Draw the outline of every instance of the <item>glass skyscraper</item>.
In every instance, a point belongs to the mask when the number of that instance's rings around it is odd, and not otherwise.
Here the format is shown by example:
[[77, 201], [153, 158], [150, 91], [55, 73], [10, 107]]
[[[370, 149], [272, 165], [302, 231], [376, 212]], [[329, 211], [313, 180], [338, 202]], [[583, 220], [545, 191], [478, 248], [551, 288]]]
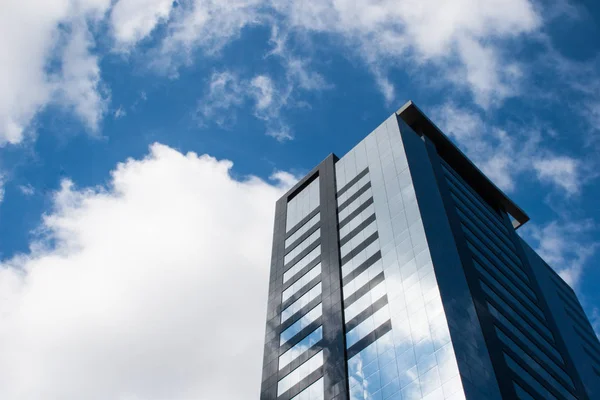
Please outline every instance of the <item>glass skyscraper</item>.
[[574, 292], [514, 231], [528, 220], [528, 215], [498, 189], [411, 101], [384, 122], [341, 159], [331, 154], [277, 202], [271, 267], [261, 395], [261, 400], [374, 400], [451, 399], [486, 400], [509, 399], [600, 399], [600, 344]]

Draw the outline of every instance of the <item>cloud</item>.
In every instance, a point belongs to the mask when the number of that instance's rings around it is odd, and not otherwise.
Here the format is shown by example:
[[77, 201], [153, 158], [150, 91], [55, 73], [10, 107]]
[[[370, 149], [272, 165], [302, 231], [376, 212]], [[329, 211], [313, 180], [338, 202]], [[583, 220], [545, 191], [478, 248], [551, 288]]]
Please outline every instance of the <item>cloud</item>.
[[128, 50], [133, 45], [145, 38], [155, 29], [156, 25], [168, 19], [174, 4], [174, 0], [119, 0], [112, 9], [110, 15], [110, 24], [117, 47], [123, 50]]
[[198, 111], [203, 122], [213, 122], [221, 126], [231, 122], [235, 118], [235, 114], [231, 112], [233, 108], [242, 104], [246, 95], [244, 86], [237, 75], [227, 70], [222, 72], [214, 72], [211, 76], [209, 81], [208, 90], [204, 97], [199, 102]]
[[[364, 0], [358, 1], [311, 0], [313, 1], [275, 3], [275, 8], [286, 17], [292, 27], [299, 30], [334, 34], [343, 38], [367, 63], [379, 76], [383, 76], [383, 71], [395, 65], [414, 65], [415, 71], [425, 64], [434, 65], [449, 79], [470, 90], [477, 102], [484, 107], [515, 94], [520, 68], [503, 50], [504, 43], [536, 31], [541, 24], [541, 17], [529, 0], [492, 1], [462, 0], [458, 2], [448, 3], [442, 0], [410, 1], [400, 2], [389, 0], [374, 2]], [[380, 84], [389, 101], [390, 95], [390, 86]], [[380, 77], [379, 82], [386, 82]]]
[[253, 89], [252, 94], [256, 101], [256, 110], [260, 112], [268, 109], [272, 105], [275, 92], [274, 84], [270, 77], [263, 75], [258, 75], [251, 79], [250, 83], [250, 87]]
[[117, 109], [114, 113], [114, 119], [119, 119], [126, 116], [127, 114], [126, 110], [124, 109], [122, 105], [117, 108]]
[[476, 111], [458, 106], [449, 102], [437, 108], [433, 113], [433, 118], [447, 134], [454, 138], [465, 152], [492, 181], [505, 191], [513, 191], [519, 176], [533, 172], [540, 182], [550, 184], [560, 192], [569, 196], [578, 194], [582, 185], [587, 179], [582, 173], [579, 161], [569, 156], [559, 155], [545, 145], [541, 130], [532, 125], [528, 126], [526, 130], [522, 127], [512, 127], [510, 135], [507, 130], [489, 123], [484, 122], [482, 114]]
[[[18, 1], [10, 0], [3, 3], [3, 10], [0, 14], [0, 46], [6, 56], [0, 58], [0, 88], [0, 146], [21, 142], [29, 130], [37, 113], [48, 105], [57, 103], [70, 109], [92, 130], [96, 128], [102, 113], [104, 96], [98, 91], [99, 73], [96, 57], [90, 55], [91, 40], [87, 32], [87, 25], [98, 23], [110, 5], [110, 0], [93, 0], [83, 1], [53, 0], [40, 3], [32, 0]], [[51, 65], [59, 65], [59, 70], [51, 69]]]
[[202, 123], [207, 124], [211, 122], [223, 127], [231, 126], [236, 121], [236, 110], [241, 107], [249, 101], [253, 102], [253, 113], [255, 117], [264, 121], [266, 125], [266, 134], [275, 138], [279, 141], [292, 140], [293, 134], [281, 115], [282, 108], [287, 106], [291, 90], [291, 86], [278, 87], [268, 75], [257, 75], [249, 79], [241, 79], [238, 74], [227, 71], [213, 73], [210, 79], [207, 92], [199, 102], [198, 113]]
[[179, 65], [191, 63], [193, 53], [198, 48], [202, 49], [208, 54], [215, 54], [225, 45], [240, 35], [243, 28], [255, 24], [259, 24], [263, 17], [260, 9], [266, 5], [260, 0], [240, 0], [225, 2], [217, 0], [193, 0], [179, 2], [178, 7], [171, 12], [167, 27], [167, 33], [156, 50], [153, 66], [160, 70], [176, 75]]
[[0, 202], [1, 204], [4, 199], [5, 191], [4, 187], [5, 181], [4, 183], [5, 178], [3, 173], [0, 172]]
[[534, 224], [528, 224], [526, 232], [534, 239], [537, 244], [536, 251], [549, 265], [553, 267], [568, 284], [576, 288], [582, 275], [586, 262], [594, 255], [599, 243], [592, 241], [589, 237], [590, 233], [596, 228], [592, 220], [588, 220], [566, 222], [558, 221], [553, 221], [543, 226], [539, 226]]
[[1, 262], [0, 268], [0, 398], [27, 400], [40, 399], [174, 399], [256, 399], [259, 392], [274, 204], [292, 182], [288, 173], [275, 173], [275, 185], [251, 176], [239, 182], [230, 176], [231, 162], [191, 153], [183, 154], [161, 144], [153, 144], [144, 160], [129, 159], [115, 168], [107, 187], [77, 188], [67, 179], [53, 198], [53, 208], [43, 219], [40, 237], [31, 244], [31, 252]]
[[107, 111], [108, 95], [101, 86], [100, 69], [98, 65], [98, 57], [91, 54], [90, 49], [93, 45], [93, 39], [87, 27], [83, 22], [72, 24], [62, 56], [62, 65], [60, 79], [56, 90], [62, 105], [73, 110], [90, 131], [97, 131], [103, 114]]
[[533, 166], [537, 173], [538, 178], [542, 181], [551, 183], [563, 189], [568, 194], [577, 194], [580, 190], [579, 165], [578, 161], [572, 158], [563, 156], [549, 158], [536, 160], [533, 162]]
[[26, 184], [28, 185], [19, 185], [18, 187], [21, 192], [24, 196], [33, 196], [31, 195], [35, 194], [35, 188], [30, 184]]

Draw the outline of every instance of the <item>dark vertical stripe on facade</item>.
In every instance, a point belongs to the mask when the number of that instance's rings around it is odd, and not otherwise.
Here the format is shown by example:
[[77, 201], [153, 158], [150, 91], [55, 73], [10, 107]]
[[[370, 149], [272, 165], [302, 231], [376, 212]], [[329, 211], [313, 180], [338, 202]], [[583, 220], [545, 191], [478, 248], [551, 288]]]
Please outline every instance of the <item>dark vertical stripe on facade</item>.
[[280, 198], [276, 204], [274, 230], [272, 249], [272, 257], [270, 275], [269, 292], [267, 310], [267, 319], [265, 337], [261, 391], [260, 400], [275, 400], [277, 396], [278, 370], [280, 323], [280, 311], [283, 287], [283, 261], [285, 250], [285, 229], [287, 205], [287, 198]]
[[347, 368], [345, 358], [345, 339], [341, 283], [342, 279], [339, 249], [339, 237], [337, 215], [335, 172], [335, 158], [331, 154], [319, 167], [320, 180], [321, 223], [322, 249], [321, 261], [322, 265], [323, 309], [323, 321], [324, 373], [325, 400], [347, 400], [349, 396], [349, 389]]

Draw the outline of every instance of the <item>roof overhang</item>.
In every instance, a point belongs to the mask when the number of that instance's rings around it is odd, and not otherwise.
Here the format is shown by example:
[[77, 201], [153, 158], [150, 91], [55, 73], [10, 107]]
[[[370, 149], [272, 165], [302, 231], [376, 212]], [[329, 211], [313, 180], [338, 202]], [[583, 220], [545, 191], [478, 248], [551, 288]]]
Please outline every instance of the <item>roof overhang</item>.
[[449, 164], [487, 201], [496, 207], [501, 206], [512, 218], [513, 227], [517, 229], [529, 220], [529, 216], [476, 167], [466, 156], [412, 101], [409, 101], [395, 113], [416, 132], [420, 135], [426, 136], [435, 146], [439, 155]]

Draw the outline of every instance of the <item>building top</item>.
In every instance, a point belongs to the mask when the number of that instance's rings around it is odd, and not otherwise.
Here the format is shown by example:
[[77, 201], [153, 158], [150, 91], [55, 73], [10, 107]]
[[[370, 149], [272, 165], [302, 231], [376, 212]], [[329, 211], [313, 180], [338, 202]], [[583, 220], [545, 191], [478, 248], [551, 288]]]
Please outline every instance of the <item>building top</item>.
[[500, 189], [479, 169], [468, 158], [412, 101], [409, 101], [395, 113], [416, 132], [420, 135], [426, 136], [435, 146], [439, 155], [449, 164], [483, 197], [491, 204], [502, 206], [512, 218], [513, 227], [516, 229], [525, 223], [529, 220], [529, 216]]

